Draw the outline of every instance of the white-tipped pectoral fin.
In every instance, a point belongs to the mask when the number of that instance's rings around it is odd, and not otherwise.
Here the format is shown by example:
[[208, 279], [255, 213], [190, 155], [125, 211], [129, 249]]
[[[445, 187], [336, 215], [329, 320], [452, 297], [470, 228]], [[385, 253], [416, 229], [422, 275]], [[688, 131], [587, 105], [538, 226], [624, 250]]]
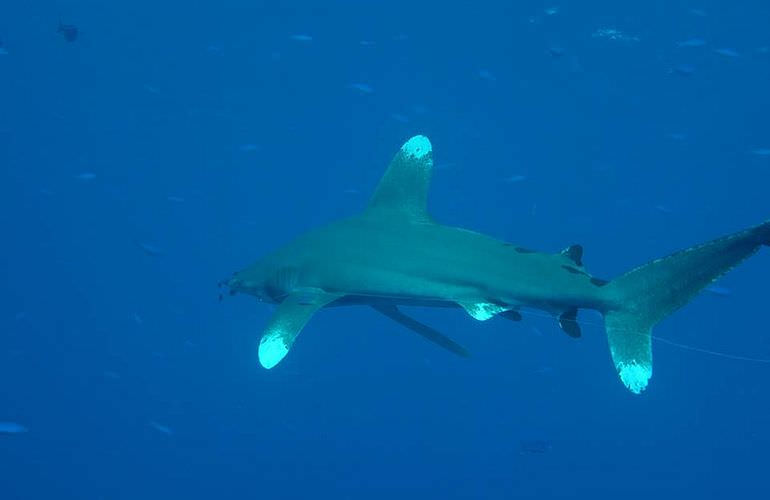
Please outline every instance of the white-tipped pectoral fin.
[[267, 369], [271, 369], [281, 361], [285, 357], [289, 350], [289, 346], [286, 342], [287, 338], [286, 332], [280, 331], [273, 331], [264, 333], [259, 345], [258, 355], [260, 364]]
[[321, 291], [314, 291], [312, 300], [308, 299], [308, 291], [303, 291], [289, 294], [278, 306], [261, 338], [258, 351], [259, 362], [265, 369], [270, 369], [276, 366], [288, 353], [297, 337], [305, 325], [316, 311], [343, 295], [337, 294], [332, 294]]

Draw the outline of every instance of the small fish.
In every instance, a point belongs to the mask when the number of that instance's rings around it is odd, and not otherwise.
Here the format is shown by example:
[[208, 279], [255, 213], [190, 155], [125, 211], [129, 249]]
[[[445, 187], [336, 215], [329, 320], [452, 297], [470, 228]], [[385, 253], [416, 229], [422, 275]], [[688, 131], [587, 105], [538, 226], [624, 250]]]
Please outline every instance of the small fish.
[[240, 152], [251, 152], [259, 150], [261, 148], [256, 144], [244, 144], [239, 147]]
[[638, 36], [628, 35], [619, 30], [612, 28], [600, 28], [595, 31], [592, 35], [593, 38], [601, 38], [613, 41], [628, 42], [637, 42], [640, 40]]
[[155, 245], [145, 242], [137, 241], [136, 243], [147, 255], [152, 256], [160, 256], [164, 255], [164, 251], [160, 248]]
[[715, 53], [726, 57], [733, 58], [737, 58], [741, 56], [738, 52], [732, 49], [728, 48], [720, 48], [714, 50]]
[[670, 208], [664, 205], [656, 205], [654, 208], [658, 211], [662, 213], [668, 214], [672, 214], [673, 210]]
[[498, 80], [497, 79], [490, 71], [485, 69], [481, 69], [478, 72], [479, 79], [480, 78], [489, 82], [495, 82]]
[[0, 434], [16, 434], [25, 433], [29, 430], [24, 426], [14, 422], [0, 422]]
[[313, 37], [309, 35], [305, 34], [295, 34], [290, 36], [290, 39], [295, 41], [302, 42], [311, 42], [313, 39]]
[[721, 296], [723, 297], [732, 295], [732, 291], [725, 287], [717, 285], [712, 285], [705, 288], [704, 290], [714, 295]]
[[8, 51], [2, 46], [2, 42], [0, 42], [0, 56], [3, 55], [8, 55]]
[[692, 8], [688, 10], [690, 14], [699, 17], [707, 17], [707, 13], [704, 10], [696, 8]]
[[357, 91], [361, 94], [371, 94], [375, 91], [370, 85], [363, 83], [350, 83], [347, 87], [353, 90]]
[[172, 435], [173, 433], [172, 429], [155, 421], [150, 421], [149, 423], [150, 427], [151, 427], [159, 432], [160, 432], [167, 435]]
[[68, 42], [73, 42], [77, 40], [79, 32], [78, 28], [74, 25], [70, 25], [64, 24], [60, 21], [57, 31], [62, 34], [63, 38]]
[[142, 318], [136, 313], [135, 312], [132, 316], [132, 317], [134, 321], [138, 326], [142, 326], [144, 322]]
[[403, 123], [407, 123], [409, 122], [409, 118], [405, 115], [396, 113], [391, 113], [390, 117], [396, 121]]
[[670, 72], [676, 75], [684, 77], [689, 77], [693, 75], [696, 71], [695, 67], [689, 64], [682, 64], [673, 68]]
[[682, 48], [692, 48], [701, 47], [706, 45], [706, 40], [699, 38], [692, 38], [676, 43], [677, 47]]
[[555, 7], [550, 7], [545, 9], [544, 11], [546, 15], [551, 16], [555, 15], [559, 13], [559, 7], [557, 7], [553, 6]]
[[116, 380], [120, 379], [121, 377], [118, 373], [110, 370], [105, 370], [103, 373], [104, 377], [109, 379]]
[[160, 89], [157, 87], [147, 84], [143, 84], [143, 89], [149, 93], [156, 94], [160, 94]]
[[527, 179], [527, 177], [523, 175], [511, 175], [505, 179], [505, 182], [512, 183], [516, 183], [521, 182]]
[[548, 47], [548, 51], [549, 55], [555, 58], [559, 58], [565, 55], [565, 49], [561, 47], [556, 46]]
[[665, 136], [669, 139], [676, 141], [684, 141], [687, 139], [687, 135], [684, 133], [669, 133]]
[[770, 156], [770, 148], [759, 148], [752, 150], [751, 153], [758, 156]]
[[549, 452], [552, 450], [552, 446], [550, 442], [543, 440], [519, 440], [519, 451], [521, 455], [544, 454]]
[[185, 201], [186, 200], [182, 197], [176, 196], [167, 196], [167, 201], [169, 201], [175, 203], [184, 203]]
[[75, 176], [76, 178], [77, 179], [85, 182], [92, 181], [96, 178], [96, 174], [95, 174], [91, 172], [84, 172]]

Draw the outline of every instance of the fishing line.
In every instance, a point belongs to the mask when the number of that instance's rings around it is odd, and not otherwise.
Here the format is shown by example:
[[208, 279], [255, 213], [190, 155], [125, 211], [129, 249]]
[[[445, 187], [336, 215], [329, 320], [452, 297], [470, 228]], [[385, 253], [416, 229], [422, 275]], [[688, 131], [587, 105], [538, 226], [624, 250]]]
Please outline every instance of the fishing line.
[[[765, 364], [770, 364], [770, 358], [760, 358], [727, 353], [676, 342], [654, 335], [649, 335], [650, 338], [668, 345], [685, 350], [733, 360], [751, 362]], [[535, 311], [521, 311], [517, 311], [524, 316], [530, 316], [551, 319], [553, 316]], [[586, 320], [578, 320], [578, 324], [590, 326], [603, 327], [604, 325], [600, 323]], [[632, 330], [626, 330], [625, 333], [636, 335], [642, 337], [648, 336]]]
[[757, 358], [720, 352], [678, 343], [656, 336], [650, 336], [654, 339], [663, 343], [682, 349], [733, 360], [753, 362], [757, 363], [770, 364], [770, 359], [764, 358]]

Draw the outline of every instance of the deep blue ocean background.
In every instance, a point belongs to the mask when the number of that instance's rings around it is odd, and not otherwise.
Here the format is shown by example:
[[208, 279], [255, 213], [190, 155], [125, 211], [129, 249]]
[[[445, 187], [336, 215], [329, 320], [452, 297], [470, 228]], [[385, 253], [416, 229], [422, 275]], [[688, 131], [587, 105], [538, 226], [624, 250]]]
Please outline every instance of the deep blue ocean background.
[[[316, 315], [285, 360], [271, 372], [258, 366], [256, 346], [272, 308], [241, 295], [218, 302], [217, 282], [306, 230], [360, 210], [403, 141], [420, 132], [432, 138], [436, 166], [429, 205], [436, 219], [543, 251], [558, 251], [572, 242], [584, 244], [586, 269], [609, 279], [647, 260], [770, 219], [770, 3], [761, 0], [444, 2], [362, 1], [290, 2], [231, 0], [200, 2], [6, 1], [0, 3], [0, 228], [2, 236], [0, 327], [0, 422], [22, 425], [26, 432], [0, 433], [0, 499], [311, 498], [359, 499], [578, 498], [762, 498], [769, 494], [770, 364], [733, 359], [654, 342], [654, 375], [648, 390], [638, 397], [625, 390], [612, 367], [600, 316], [581, 312], [584, 336], [576, 341], [563, 334], [553, 318], [531, 313], [519, 324], [497, 319], [477, 323], [460, 310], [409, 310], [411, 314], [468, 346], [472, 359], [457, 359], [367, 308], [336, 308]], [[770, 252], [766, 248], [656, 328], [655, 335], [671, 342], [732, 355], [770, 358], [769, 317]], [[57, 29], [59, 22], [78, 26], [78, 39], [69, 43]]]

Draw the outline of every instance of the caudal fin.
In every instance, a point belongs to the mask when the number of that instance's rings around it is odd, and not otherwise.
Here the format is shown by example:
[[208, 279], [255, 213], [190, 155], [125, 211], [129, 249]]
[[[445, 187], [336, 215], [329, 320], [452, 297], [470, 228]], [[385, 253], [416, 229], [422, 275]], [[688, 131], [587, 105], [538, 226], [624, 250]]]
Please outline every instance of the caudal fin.
[[763, 245], [770, 245], [770, 220], [758, 226], [680, 251], [637, 268], [610, 282], [606, 287], [609, 301], [613, 306], [604, 312], [605, 324], [612, 358], [621, 379], [628, 389], [637, 394], [645, 389], [652, 374], [651, 330], [657, 323], [687, 303], [704, 288], [752, 255]]

